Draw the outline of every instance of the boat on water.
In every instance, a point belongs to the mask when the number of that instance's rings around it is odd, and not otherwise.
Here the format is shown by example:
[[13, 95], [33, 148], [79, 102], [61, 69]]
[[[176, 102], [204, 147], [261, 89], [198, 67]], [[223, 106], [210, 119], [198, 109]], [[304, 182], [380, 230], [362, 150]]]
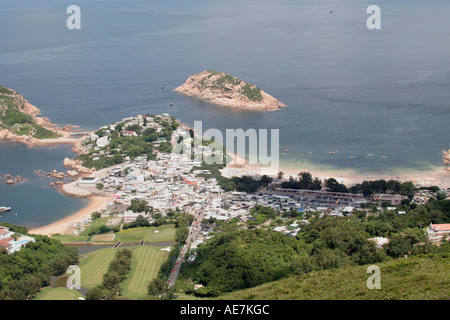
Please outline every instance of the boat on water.
[[11, 208], [9, 207], [0, 207], [0, 213], [3, 212], [7, 212], [11, 210]]

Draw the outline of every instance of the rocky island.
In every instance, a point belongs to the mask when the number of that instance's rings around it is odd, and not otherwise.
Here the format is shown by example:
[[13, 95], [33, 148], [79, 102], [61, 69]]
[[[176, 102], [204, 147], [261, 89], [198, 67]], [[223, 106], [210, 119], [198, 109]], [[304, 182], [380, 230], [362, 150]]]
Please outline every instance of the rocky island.
[[48, 145], [64, 143], [76, 144], [81, 139], [76, 139], [71, 136], [71, 125], [61, 128], [51, 122], [49, 118], [40, 116], [42, 112], [38, 108], [32, 105], [21, 95], [14, 90], [0, 86], [0, 140], [10, 140], [24, 143], [30, 146], [37, 145]]
[[254, 85], [225, 73], [217, 71], [207, 70], [189, 77], [185, 83], [174, 90], [175, 92], [201, 99], [211, 103], [243, 109], [262, 111], [271, 111], [278, 110], [286, 105], [281, 102]]

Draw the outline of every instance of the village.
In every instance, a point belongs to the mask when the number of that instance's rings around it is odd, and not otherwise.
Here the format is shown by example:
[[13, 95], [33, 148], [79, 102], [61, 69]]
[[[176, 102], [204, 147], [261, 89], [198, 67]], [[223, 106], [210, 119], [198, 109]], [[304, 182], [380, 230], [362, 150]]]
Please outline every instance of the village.
[[[97, 133], [93, 133], [85, 139], [84, 148], [94, 162], [104, 157], [112, 158], [120, 148], [112, 149], [109, 145], [112, 133], [118, 130], [123, 137], [140, 137], [150, 127], [152, 134], [156, 134], [153, 138], [153, 146], [156, 156], [150, 160], [147, 154], [134, 156], [125, 153], [121, 155], [125, 161], [109, 168], [101, 177], [92, 175], [80, 179], [75, 183], [77, 188], [88, 190], [95, 189], [99, 192], [112, 195], [112, 200], [100, 217], [109, 218], [107, 225], [112, 227], [134, 222], [141, 215], [151, 224], [155, 222], [154, 216], [166, 217], [168, 212], [181, 212], [194, 215], [197, 220], [200, 211], [203, 219], [195, 221], [198, 233], [189, 245], [193, 251], [210, 237], [214, 224], [200, 223], [204, 221], [237, 221], [247, 228], [256, 218], [250, 210], [256, 206], [272, 208], [280, 216], [266, 222], [263, 227], [295, 237], [302, 227], [309, 223], [308, 218], [317, 216], [347, 216], [356, 210], [375, 211], [393, 210], [399, 215], [407, 213], [401, 205], [407, 197], [396, 194], [375, 194], [369, 199], [360, 194], [332, 192], [324, 190], [309, 190], [287, 189], [280, 187], [284, 179], [274, 178], [268, 185], [253, 193], [223, 190], [215, 178], [206, 178], [210, 172], [201, 168], [202, 164], [200, 160], [182, 153], [170, 152], [179, 144], [192, 144], [192, 137], [185, 138], [189, 129], [180, 125], [171, 132], [171, 140], [162, 134], [171, 119], [169, 114], [154, 116], [140, 116], [126, 118], [116, 124], [102, 127]], [[425, 204], [436, 194], [426, 190], [419, 190], [415, 196], [412, 203]], [[142, 212], [128, 210], [133, 200], [145, 201], [148, 209]], [[208, 156], [217, 151], [210, 147], [203, 145], [192, 151]], [[91, 223], [90, 219], [86, 219], [79, 227]], [[162, 144], [166, 144], [165, 152], [158, 150]], [[181, 143], [179, 137], [185, 137]]]

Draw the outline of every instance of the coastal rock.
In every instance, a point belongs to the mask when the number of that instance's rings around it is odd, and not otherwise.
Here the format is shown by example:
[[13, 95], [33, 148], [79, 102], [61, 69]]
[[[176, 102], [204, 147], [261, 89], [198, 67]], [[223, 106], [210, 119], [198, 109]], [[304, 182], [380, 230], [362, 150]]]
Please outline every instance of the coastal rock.
[[77, 171], [73, 170], [68, 170], [67, 173], [68, 176], [71, 177], [75, 177], [79, 175], [79, 173]]
[[86, 190], [81, 189], [77, 187], [75, 182], [71, 182], [73, 183], [64, 184], [62, 183], [58, 185], [58, 189], [61, 194], [71, 197], [76, 198], [87, 198], [92, 196], [92, 193]]
[[90, 169], [83, 166], [82, 164], [83, 164], [81, 160], [77, 160], [68, 158], [65, 158], [63, 162], [63, 164], [66, 168], [73, 169], [73, 170], [79, 172], [77, 173], [83, 175], [88, 174], [92, 174], [90, 173], [95, 172], [95, 169], [93, 168]]
[[449, 150], [445, 151], [447, 150], [442, 151], [443, 155], [443, 164], [448, 165], [450, 165], [450, 148]]
[[207, 70], [189, 77], [185, 83], [173, 91], [186, 95], [196, 97], [209, 102], [221, 105], [244, 109], [262, 111], [271, 111], [278, 110], [286, 105], [281, 102], [257, 87], [233, 76], [220, 72]]
[[80, 142], [83, 138], [74, 138], [68, 128], [64, 130], [58, 127], [58, 125], [52, 123], [48, 117], [42, 117], [40, 109], [30, 103], [21, 95], [15, 91], [6, 87], [0, 86], [0, 140], [8, 140], [23, 143], [29, 146], [65, 144], [75, 144]]

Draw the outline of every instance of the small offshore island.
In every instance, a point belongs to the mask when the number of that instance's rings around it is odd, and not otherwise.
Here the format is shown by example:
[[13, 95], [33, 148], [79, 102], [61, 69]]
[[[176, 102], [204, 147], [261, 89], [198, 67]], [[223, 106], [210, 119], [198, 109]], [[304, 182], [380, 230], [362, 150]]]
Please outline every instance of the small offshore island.
[[211, 103], [243, 109], [259, 111], [274, 111], [286, 106], [281, 102], [254, 85], [246, 82], [231, 75], [217, 71], [207, 70], [189, 77], [185, 83], [174, 90], [175, 92], [201, 99]]
[[[64, 158], [64, 166], [70, 168], [72, 181], [68, 183], [59, 182], [60, 191], [69, 196], [91, 198], [88, 206], [66, 218], [36, 229], [2, 223], [0, 230], [5, 238], [0, 240], [0, 275], [7, 280], [0, 290], [0, 299], [45, 299], [52, 295], [85, 300], [205, 298], [278, 298], [282, 289], [284, 296], [295, 299], [347, 297], [361, 299], [446, 299], [448, 295], [448, 254], [450, 246], [450, 189], [434, 186], [419, 186], [412, 182], [382, 179], [370, 181], [358, 176], [359, 182], [341, 184], [340, 179], [315, 177], [309, 172], [292, 173], [279, 171], [275, 176], [262, 175], [247, 168], [229, 166], [227, 153], [214, 142], [204, 140], [197, 144], [196, 132], [167, 113], [131, 116], [87, 133], [74, 148], [79, 155], [73, 159]], [[68, 265], [79, 265], [82, 273], [81, 285], [86, 293], [70, 290], [66, 281], [64, 287], [49, 287], [50, 275], [65, 276]], [[383, 286], [392, 290], [381, 291], [361, 289], [356, 283], [366, 283], [367, 265], [377, 263], [383, 271]], [[29, 119], [21, 125], [13, 125], [10, 130], [33, 125], [33, 120], [15, 106], [3, 109], [1, 125], [8, 126], [8, 114]], [[44, 275], [31, 274], [28, 278], [12, 278], [11, 273], [17, 269], [29, 270], [29, 258]], [[309, 280], [324, 288], [312, 294], [308, 293]], [[99, 249], [83, 254], [76, 249], [99, 244]], [[223, 157], [221, 164], [208, 164], [207, 157]], [[30, 280], [34, 279], [28, 290], [21, 290]], [[3, 245], [12, 255], [1, 254]], [[434, 290], [424, 290], [431, 282]], [[334, 287], [342, 288], [342, 292], [334, 293]], [[444, 152], [444, 161], [448, 160], [448, 152]]]

